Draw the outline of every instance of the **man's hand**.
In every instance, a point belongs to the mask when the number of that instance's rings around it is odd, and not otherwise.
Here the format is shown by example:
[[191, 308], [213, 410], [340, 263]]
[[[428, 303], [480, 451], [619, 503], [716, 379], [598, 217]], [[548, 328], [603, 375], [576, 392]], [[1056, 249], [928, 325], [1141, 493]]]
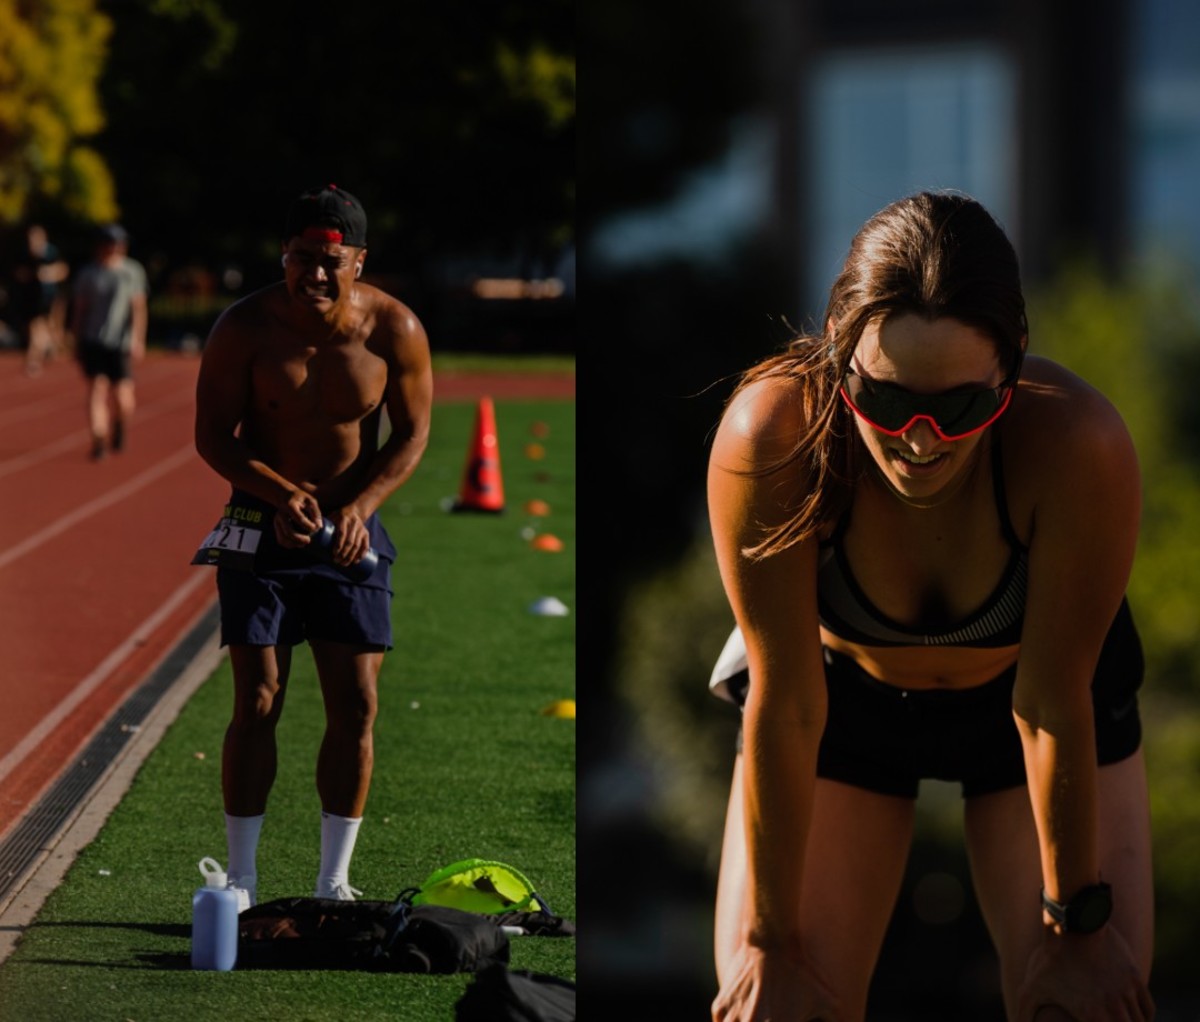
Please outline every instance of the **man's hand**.
[[281, 546], [294, 549], [306, 547], [310, 542], [312, 534], [321, 526], [323, 520], [318, 503], [312, 495], [296, 490], [291, 495], [286, 503], [277, 510], [274, 519], [275, 534]]
[[357, 564], [367, 553], [370, 547], [370, 537], [362, 516], [352, 504], [330, 512], [328, 518], [334, 525], [335, 529], [331, 555], [334, 563], [343, 567]]

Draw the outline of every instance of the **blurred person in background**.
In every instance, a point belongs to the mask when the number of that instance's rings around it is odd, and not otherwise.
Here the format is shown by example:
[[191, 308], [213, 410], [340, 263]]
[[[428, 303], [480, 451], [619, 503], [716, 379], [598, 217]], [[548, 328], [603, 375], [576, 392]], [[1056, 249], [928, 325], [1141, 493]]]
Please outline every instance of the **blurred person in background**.
[[145, 355], [148, 323], [146, 273], [141, 264], [128, 256], [128, 234], [121, 225], [111, 224], [99, 229], [94, 258], [78, 274], [72, 290], [71, 331], [75, 338], [77, 356], [88, 383], [88, 418], [92, 441], [91, 455], [96, 461], [104, 458], [108, 451], [121, 452], [135, 406], [133, 364]]
[[65, 284], [69, 275], [69, 266], [61, 257], [56, 246], [50, 242], [46, 229], [41, 224], [29, 224], [25, 236], [25, 245], [16, 262], [13, 274], [15, 287], [12, 297], [17, 318], [21, 326], [26, 353], [25, 369], [29, 375], [38, 375], [48, 360], [62, 353], [65, 303]]
[[1140, 522], [1138, 461], [1125, 425], [1109, 401], [1064, 367], [1025, 353], [1028, 331], [1016, 253], [987, 210], [961, 194], [922, 193], [887, 206], [860, 229], [830, 296], [822, 336], [802, 337], [746, 374], [728, 403], [711, 450], [708, 495], [719, 570], [737, 625], [713, 672], [711, 686], [743, 710], [717, 893], [715, 1020], [862, 1020], [871, 979], [904, 875], [921, 778], [961, 782], [972, 881], [998, 957], [1009, 1019], [1147, 1020], [1154, 1014], [1147, 987], [1153, 951], [1153, 903], [1148, 799], [1137, 700], [1143, 669], [1141, 645], [1125, 598]]

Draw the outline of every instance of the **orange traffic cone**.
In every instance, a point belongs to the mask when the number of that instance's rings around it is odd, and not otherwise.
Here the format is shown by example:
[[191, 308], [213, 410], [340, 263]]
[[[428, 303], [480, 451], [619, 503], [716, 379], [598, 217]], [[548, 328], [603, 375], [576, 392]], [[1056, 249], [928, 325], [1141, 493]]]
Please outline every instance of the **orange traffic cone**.
[[491, 397], [482, 397], [478, 404], [474, 435], [468, 457], [458, 501], [453, 506], [452, 511], [477, 511], [497, 513], [505, 510], [493, 403]]

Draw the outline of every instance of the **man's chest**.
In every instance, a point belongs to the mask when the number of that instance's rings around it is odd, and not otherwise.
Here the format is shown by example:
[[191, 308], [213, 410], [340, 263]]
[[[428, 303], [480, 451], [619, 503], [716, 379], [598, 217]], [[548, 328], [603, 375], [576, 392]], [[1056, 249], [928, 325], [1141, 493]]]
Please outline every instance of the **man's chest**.
[[332, 422], [348, 422], [361, 420], [377, 408], [383, 400], [387, 381], [387, 366], [384, 360], [371, 352], [363, 345], [342, 345], [335, 348], [277, 350], [270, 356], [257, 359], [253, 367], [253, 392], [255, 404], [268, 415], [285, 417], [314, 416]]

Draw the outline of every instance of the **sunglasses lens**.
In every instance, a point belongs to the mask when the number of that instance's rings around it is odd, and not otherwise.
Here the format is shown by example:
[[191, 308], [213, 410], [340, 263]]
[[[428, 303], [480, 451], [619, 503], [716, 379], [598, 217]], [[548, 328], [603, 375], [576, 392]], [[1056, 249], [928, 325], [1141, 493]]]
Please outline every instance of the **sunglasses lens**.
[[959, 435], [975, 430], [987, 422], [996, 411], [1000, 404], [996, 391], [987, 390], [967, 394], [939, 396], [936, 402], [932, 402], [931, 411], [942, 433], [948, 436]]
[[843, 394], [854, 410], [876, 428], [888, 433], [897, 433], [907, 428], [917, 416], [931, 417], [944, 439], [955, 439], [968, 434], [987, 424], [1003, 408], [1007, 393], [989, 389], [955, 393], [919, 395], [890, 384], [865, 379], [849, 372], [844, 379]]

